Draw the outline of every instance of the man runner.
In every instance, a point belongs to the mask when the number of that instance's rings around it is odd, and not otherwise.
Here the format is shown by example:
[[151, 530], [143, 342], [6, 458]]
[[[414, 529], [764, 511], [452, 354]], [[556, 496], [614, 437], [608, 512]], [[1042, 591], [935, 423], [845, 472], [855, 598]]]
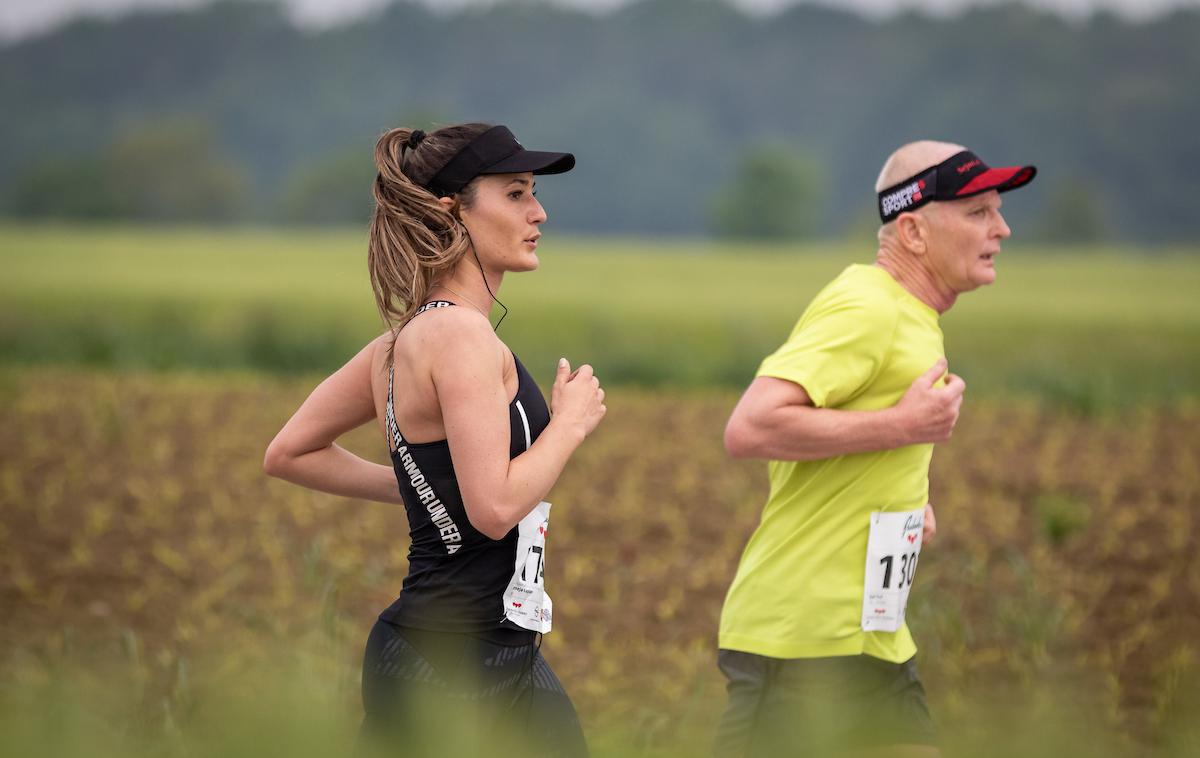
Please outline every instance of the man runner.
[[890, 755], [937, 756], [935, 728], [914, 662], [916, 648], [903, 617], [921, 548], [936, 532], [933, 509], [928, 503], [928, 470], [934, 444], [951, 437], [966, 385], [948, 371], [938, 319], [964, 293], [995, 281], [994, 258], [1010, 231], [1000, 213], [1000, 193], [1028, 184], [1037, 171], [1033, 166], [990, 168], [960, 145], [925, 140], [903, 146], [887, 159], [876, 185], [881, 224], [876, 264], [850, 266], [814, 298], [783, 346], [766, 358], [729, 419], [724, 443], [731, 456], [769, 459], [770, 493], [759, 524], [745, 548], [721, 615], [718, 662], [728, 681], [729, 704], [716, 734], [716, 754], [765, 756], [824, 755], [851, 750]]

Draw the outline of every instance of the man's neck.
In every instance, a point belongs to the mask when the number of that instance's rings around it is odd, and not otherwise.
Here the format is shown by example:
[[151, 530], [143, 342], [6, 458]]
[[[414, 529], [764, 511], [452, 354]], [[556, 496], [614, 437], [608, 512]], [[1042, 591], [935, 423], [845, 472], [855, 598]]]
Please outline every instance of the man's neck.
[[956, 293], [940, 285], [935, 277], [917, 256], [893, 249], [890, 245], [881, 244], [877, 254], [876, 265], [888, 272], [906, 291], [941, 314], [950, 309], [956, 301]]

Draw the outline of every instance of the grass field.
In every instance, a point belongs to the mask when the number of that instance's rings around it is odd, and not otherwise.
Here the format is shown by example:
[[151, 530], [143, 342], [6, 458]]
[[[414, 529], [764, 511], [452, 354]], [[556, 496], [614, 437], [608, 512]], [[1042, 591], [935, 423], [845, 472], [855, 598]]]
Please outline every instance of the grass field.
[[[378, 331], [367, 286], [361, 234], [60, 229], [0, 228], [0, 622], [0, 756], [322, 756], [344, 754], [358, 724], [358, 660], [370, 622], [400, 587], [407, 547], [404, 519], [397, 509], [311, 493], [265, 477], [259, 467], [264, 446], [316, 381]], [[968, 296], [943, 319], [951, 364], [971, 386], [955, 437], [934, 454], [931, 498], [938, 510], [940, 538], [924, 552], [910, 611], [922, 671], [949, 756], [1200, 755], [1200, 404], [1200, 258], [1182, 251], [1135, 257], [1127, 251], [1031, 250], [1012, 245], [999, 261], [1000, 285]], [[767, 491], [763, 464], [725, 458], [719, 434], [739, 389], [818, 287], [867, 248], [775, 248], [556, 240], [549, 234], [539, 273], [509, 278], [501, 297], [512, 310], [500, 332], [543, 380], [559, 354], [592, 361], [611, 386], [609, 417], [568, 468], [552, 495], [556, 512], [546, 575], [557, 619], [543, 650], [575, 698], [597, 756], [704, 755], [724, 698], [713, 655], [720, 600]], [[350, 449], [382, 462], [385, 448], [378, 431], [362, 428], [345, 440]]]
[[[164, 231], [0, 227], [0, 353], [5, 364], [62, 364], [123, 369], [252, 369], [278, 373], [333, 370], [382, 328], [373, 308], [365, 266], [365, 236], [362, 232]], [[538, 273], [509, 276], [500, 297], [511, 308], [500, 332], [538, 376], [547, 377], [560, 354], [591, 362], [610, 384], [743, 387], [761, 358], [783, 340], [810, 297], [847, 264], [872, 259], [870, 246], [756, 247], [684, 243], [560, 241], [549, 233]], [[1165, 404], [1197, 394], [1200, 379], [1200, 255], [1183, 250], [1136, 256], [1125, 250], [1033, 250], [1013, 243], [998, 261], [999, 284], [966, 296], [942, 320], [952, 369], [965, 377], [972, 391], [1031, 396], [1080, 411], [1132, 404]]]

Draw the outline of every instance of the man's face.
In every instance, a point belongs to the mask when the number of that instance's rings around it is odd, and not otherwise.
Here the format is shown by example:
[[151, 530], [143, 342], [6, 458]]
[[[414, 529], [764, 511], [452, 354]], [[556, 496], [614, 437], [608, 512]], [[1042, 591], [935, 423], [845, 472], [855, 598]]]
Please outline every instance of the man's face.
[[928, 260], [935, 277], [956, 294], [975, 289], [995, 281], [994, 258], [1000, 251], [1002, 241], [1012, 234], [1000, 212], [1001, 200], [999, 193], [993, 190], [966, 199], [932, 203], [925, 209], [934, 212], [929, 215]]

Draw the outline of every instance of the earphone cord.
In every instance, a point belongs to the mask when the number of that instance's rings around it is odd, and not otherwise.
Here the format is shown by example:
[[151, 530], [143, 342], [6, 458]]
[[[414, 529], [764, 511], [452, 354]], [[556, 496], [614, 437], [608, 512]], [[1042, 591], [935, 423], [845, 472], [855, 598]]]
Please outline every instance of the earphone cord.
[[486, 287], [492, 300], [500, 306], [503, 310], [502, 316], [493, 328], [495, 333], [499, 327], [507, 315], [508, 311], [507, 307], [500, 301], [490, 289], [486, 275], [483, 270], [482, 266], [472, 242], [472, 252], [482, 276]]
[[529, 676], [529, 698], [526, 715], [526, 725], [532, 725], [533, 721], [533, 716], [534, 702], [536, 693], [535, 668], [537, 659], [543, 639], [543, 634], [539, 632], [536, 635], [536, 640], [530, 655], [528, 668]]
[[[518, 676], [518, 680], [524, 679], [527, 673], [529, 687], [528, 691], [529, 699], [526, 716], [527, 723], [532, 723], [534, 694], [536, 690], [535, 672], [536, 662], [544, 636], [541, 632], [535, 632], [534, 642], [529, 644], [529, 653]], [[524, 693], [519, 681], [515, 693], [509, 704], [509, 708], [514, 708]]]

